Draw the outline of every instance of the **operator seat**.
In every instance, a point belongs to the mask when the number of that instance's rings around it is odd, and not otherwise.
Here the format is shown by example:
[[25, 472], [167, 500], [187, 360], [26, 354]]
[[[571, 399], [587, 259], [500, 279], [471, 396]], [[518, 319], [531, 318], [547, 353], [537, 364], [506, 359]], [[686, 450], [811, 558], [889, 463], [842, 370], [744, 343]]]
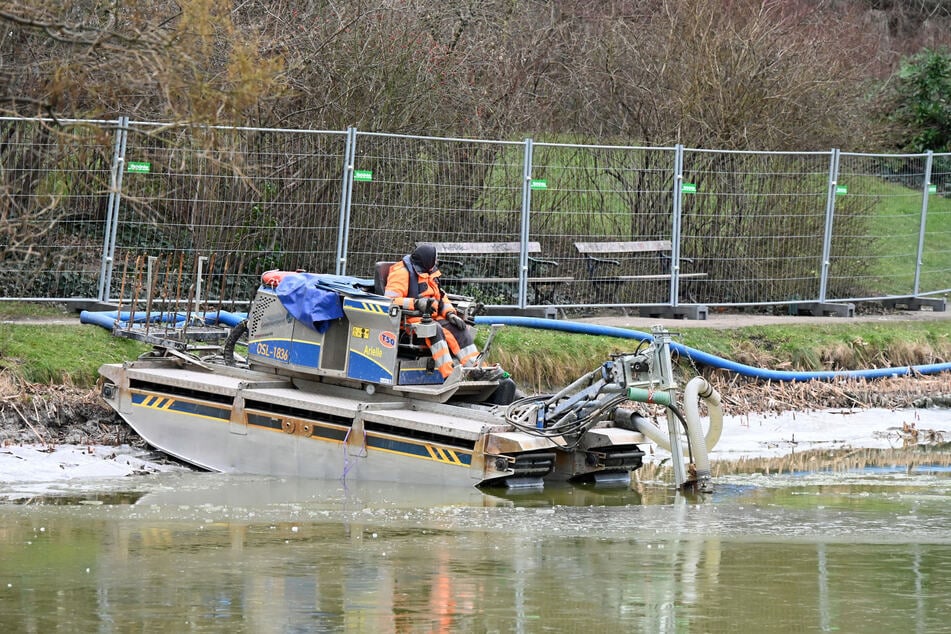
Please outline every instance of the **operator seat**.
[[[416, 338], [408, 333], [401, 326], [399, 334], [398, 350], [401, 355], [413, 358], [425, 357], [432, 358], [428, 348], [423, 341]], [[396, 262], [382, 261], [374, 264], [374, 292], [379, 295], [384, 295], [388, 276], [390, 268]]]
[[384, 295], [388, 275], [390, 268], [396, 262], [388, 262], [382, 261], [376, 263], [374, 269], [374, 293], [380, 295]]

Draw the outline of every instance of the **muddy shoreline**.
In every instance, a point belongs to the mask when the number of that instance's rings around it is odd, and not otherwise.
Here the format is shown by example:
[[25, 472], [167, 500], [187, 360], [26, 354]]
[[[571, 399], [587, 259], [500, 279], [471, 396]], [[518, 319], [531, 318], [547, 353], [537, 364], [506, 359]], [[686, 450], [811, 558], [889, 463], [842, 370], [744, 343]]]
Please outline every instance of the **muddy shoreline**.
[[44, 386], [30, 385], [20, 387], [17, 393], [0, 392], [0, 447], [11, 445], [32, 444], [50, 448], [60, 445], [103, 445], [108, 446], [129, 445], [145, 448], [146, 444], [119, 416], [100, 399], [96, 390], [84, 389], [68, 386]]
[[[899, 409], [951, 408], [951, 373], [929, 376], [911, 376], [872, 380], [813, 381], [798, 383], [754, 382], [735, 376], [714, 375], [709, 378], [720, 393], [725, 414], [739, 416], [750, 414], [777, 414], [789, 411], [813, 411], [831, 409], [858, 410], [870, 408]], [[29, 444], [53, 447], [60, 445], [130, 445], [143, 448], [147, 445], [118, 415], [101, 400], [96, 390], [63, 385], [47, 386], [14, 382], [8, 375], [0, 373], [0, 446]]]

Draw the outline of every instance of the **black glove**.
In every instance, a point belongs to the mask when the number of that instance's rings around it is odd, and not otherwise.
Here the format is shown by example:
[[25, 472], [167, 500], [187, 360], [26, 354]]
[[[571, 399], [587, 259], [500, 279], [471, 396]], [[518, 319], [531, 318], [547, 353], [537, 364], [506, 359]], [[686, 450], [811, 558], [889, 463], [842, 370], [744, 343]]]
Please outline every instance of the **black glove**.
[[436, 299], [423, 297], [424, 298], [417, 298], [415, 301], [416, 310], [424, 315], [431, 315], [435, 313], [437, 309], [437, 303]]
[[453, 312], [448, 314], [446, 318], [449, 323], [454, 327], [460, 330], [466, 330], [467, 326], [466, 322], [455, 312]]

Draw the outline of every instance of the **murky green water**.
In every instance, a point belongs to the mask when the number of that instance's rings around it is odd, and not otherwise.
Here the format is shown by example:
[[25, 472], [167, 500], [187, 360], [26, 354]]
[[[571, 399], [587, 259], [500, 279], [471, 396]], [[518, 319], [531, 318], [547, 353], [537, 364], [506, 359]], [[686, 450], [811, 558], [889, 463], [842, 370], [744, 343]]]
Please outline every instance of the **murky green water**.
[[0, 626], [3, 632], [763, 632], [939, 632], [951, 628], [951, 478], [945, 473], [873, 473], [794, 476], [735, 476], [718, 479], [716, 492], [703, 498], [685, 498], [660, 485], [602, 491], [568, 488], [542, 493], [487, 494], [475, 491], [367, 486], [188, 473], [61, 486], [40, 496], [0, 502]]

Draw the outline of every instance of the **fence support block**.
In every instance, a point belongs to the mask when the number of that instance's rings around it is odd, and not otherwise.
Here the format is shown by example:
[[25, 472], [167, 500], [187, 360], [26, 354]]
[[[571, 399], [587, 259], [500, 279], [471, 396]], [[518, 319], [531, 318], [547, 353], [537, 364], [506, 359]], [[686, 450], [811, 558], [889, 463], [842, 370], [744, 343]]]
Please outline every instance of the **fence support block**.
[[816, 302], [812, 303], [794, 304], [790, 309], [790, 314], [802, 316], [828, 316], [845, 317], [850, 318], [855, 316], [855, 305], [852, 303], [833, 303]]
[[888, 308], [897, 309], [902, 309], [912, 311], [920, 310], [925, 307], [930, 307], [933, 312], [945, 312], [947, 307], [946, 299], [942, 298], [932, 298], [909, 297], [905, 298], [891, 298], [886, 300], [882, 300], [882, 304]]
[[640, 306], [638, 309], [641, 317], [678, 319], [701, 320], [706, 320], [709, 312], [707, 305], [681, 305], [673, 306], [663, 305], [652, 305]]

